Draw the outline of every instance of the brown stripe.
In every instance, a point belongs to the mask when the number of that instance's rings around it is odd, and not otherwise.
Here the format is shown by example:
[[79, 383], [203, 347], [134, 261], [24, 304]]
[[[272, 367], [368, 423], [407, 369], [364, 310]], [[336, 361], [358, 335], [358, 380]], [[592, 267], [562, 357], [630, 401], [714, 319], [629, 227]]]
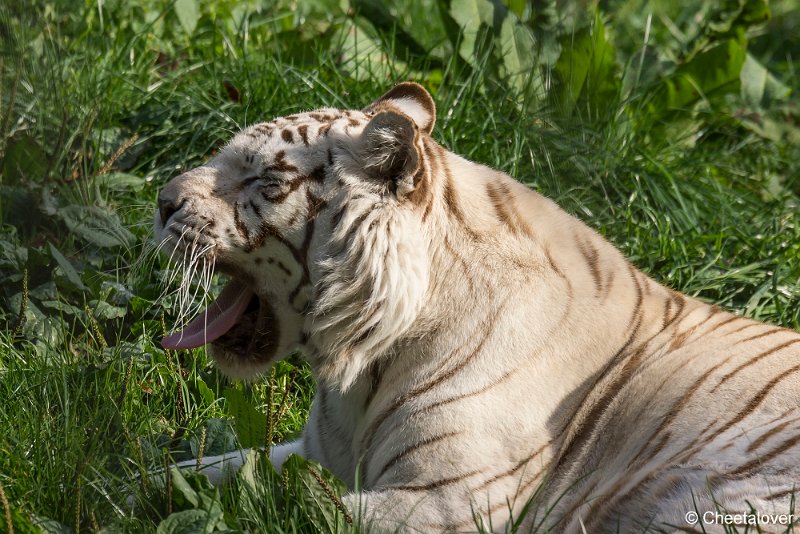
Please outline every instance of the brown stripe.
[[376, 363], [371, 366], [370, 373], [371, 380], [370, 383], [370, 389], [367, 394], [363, 406], [363, 411], [366, 413], [380, 387], [384, 374], [383, 366], [378, 363]]
[[604, 289], [602, 297], [604, 303], [610, 295], [612, 287], [616, 277], [617, 270], [613, 268], [608, 268], [606, 279], [603, 285]]
[[461, 434], [461, 431], [453, 431], [429, 438], [416, 443], [409, 446], [388, 460], [375, 479], [375, 482], [379, 481], [388, 470], [390, 469], [402, 459], [420, 449]]
[[677, 333], [670, 344], [669, 350], [671, 351], [686, 345], [687, 339], [700, 330], [702, 326], [706, 324], [709, 320], [722, 312], [719, 308], [713, 306], [709, 308], [709, 314], [701, 321], [686, 329], [685, 331]]
[[325, 432], [324, 424], [326, 417], [326, 397], [327, 393], [323, 387], [317, 394], [320, 404], [320, 408], [317, 420], [317, 438], [319, 442], [320, 459], [324, 465], [330, 465], [327, 455], [328, 446], [325, 442], [327, 439], [327, 432]]
[[306, 180], [304, 177], [299, 177], [290, 181], [283, 187], [287, 188], [278, 192], [269, 194], [265, 191], [261, 190], [261, 197], [267, 202], [274, 204], [279, 204], [284, 202], [289, 195], [297, 190]]
[[240, 204], [236, 202], [233, 209], [234, 215], [234, 223], [237, 230], [244, 240], [248, 245], [245, 248], [246, 252], [249, 252], [253, 249], [249, 247], [249, 243], [250, 238], [249, 231], [247, 227], [241, 219], [239, 212], [240, 208]]
[[473, 277], [469, 269], [468, 262], [456, 250], [451, 243], [448, 237], [445, 237], [444, 241], [444, 245], [447, 250], [453, 257], [455, 262], [457, 262], [464, 274], [464, 278], [461, 280], [467, 282], [469, 289], [472, 294], [476, 293], [475, 283], [474, 282]]
[[674, 300], [671, 295], [666, 299], [666, 305], [664, 311], [662, 322], [662, 329], [666, 327], [669, 322], [669, 318], [671, 313], [673, 300]]
[[790, 489], [771, 494], [763, 498], [767, 500], [776, 500], [784, 498], [790, 496], [795, 496], [799, 491], [800, 493], [800, 488], [793, 488]]
[[357, 217], [355, 219], [350, 226], [347, 231], [344, 237], [343, 242], [347, 244], [351, 244], [351, 243], [365, 221], [372, 211], [373, 210], [366, 210]]
[[318, 122], [325, 123], [329, 123], [337, 119], [337, 117], [333, 115], [327, 114], [328, 113], [323, 114], [316, 112], [308, 113], [310, 117]]
[[[583, 236], [579, 236], [575, 233], [575, 239], [578, 245], [579, 250], [589, 268], [595, 286], [596, 294], [598, 296], [603, 287], [601, 274], [599, 266], [599, 253], [595, 246], [589, 241], [583, 239]], [[634, 273], [634, 278], [639, 286], [638, 279]]]
[[281, 136], [284, 141], [288, 143], [294, 143], [294, 140], [292, 132], [288, 129], [284, 129], [281, 133]]
[[628, 324], [627, 330], [630, 330], [634, 323], [637, 322], [636, 330], [634, 330], [634, 334], [635, 334], [642, 320], [641, 311], [643, 300], [643, 294], [642, 289], [636, 274], [636, 270], [631, 263], [627, 263], [630, 275], [634, 283], [636, 291], [636, 298], [633, 312], [629, 321]]
[[265, 168], [263, 172], [272, 171], [285, 172], [289, 173], [298, 171], [297, 167], [288, 163], [285, 158], [286, 154], [284, 150], [280, 150], [275, 154], [275, 158], [273, 163]]
[[720, 328], [733, 322], [744, 318], [740, 316], [732, 314], [732, 315], [720, 323], [714, 325], [714, 330], [711, 331], [715, 332]]
[[304, 124], [305, 125], [300, 125], [297, 130], [304, 144], [307, 146], [309, 145], [308, 136], [308, 126]]
[[289, 295], [289, 300], [291, 304], [302, 288], [310, 285], [309, 256], [311, 243], [316, 227], [316, 218], [319, 213], [326, 205], [325, 201], [311, 193], [310, 189], [306, 189], [307, 211], [307, 222], [305, 228], [304, 239], [299, 249], [296, 249], [295, 256], [302, 269], [301, 277], [296, 286]]
[[664, 327], [665, 328], [673, 324], [679, 318], [680, 318], [684, 310], [686, 303], [686, 299], [679, 293], [670, 290], [670, 294], [673, 302], [676, 302], [677, 308], [674, 315], [667, 322]]
[[716, 420], [712, 419], [695, 437], [688, 445], [684, 447], [678, 452], [672, 455], [669, 461], [671, 462], [676, 458], [686, 455], [691, 455], [693, 449], [696, 445], [712, 427], [716, 424]]
[[439, 172], [438, 155], [436, 155], [430, 145], [435, 143], [428, 137], [422, 137], [422, 143], [425, 155], [427, 159], [428, 177], [429, 175], [431, 193], [428, 196], [428, 202], [424, 210], [422, 218], [423, 223], [426, 221], [433, 208], [434, 200], [433, 185], [438, 176]]
[[549, 247], [545, 246], [544, 250], [545, 256], [551, 269], [560, 277], [564, 279], [568, 284], [571, 289], [571, 282], [567, 278], [563, 271], [558, 266], [555, 262], [552, 255]]
[[507, 227], [513, 234], [518, 235], [521, 229], [517, 226], [515, 219], [505, 208], [504, 201], [509, 201], [509, 192], [505, 184], [490, 182], [486, 184], [486, 193], [494, 209], [496, 216], [500, 223]]
[[749, 321], [749, 322], [741, 327], [726, 333], [729, 336], [740, 332], [746, 329], [754, 327], [759, 327], [764, 326], [764, 323], [753, 321], [741, 316], [741, 319]]
[[[729, 357], [710, 368], [690, 385], [681, 397], [669, 410], [665, 415], [658, 427], [645, 444], [635, 456], [638, 456], [649, 448], [654, 441], [665, 429], [669, 428], [678, 415], [689, 403], [699, 389], [714, 373], [719, 368], [729, 361], [734, 356]], [[686, 450], [684, 449], [681, 454]]]
[[426, 160], [426, 152], [420, 136], [416, 136], [414, 143], [414, 148], [417, 155], [417, 169], [413, 177], [413, 183], [414, 189], [409, 193], [407, 197], [410, 202], [418, 207], [425, 205], [430, 205], [431, 196], [432, 196], [431, 178], [428, 172], [428, 163]]
[[327, 165], [321, 164], [312, 170], [310, 174], [308, 175], [307, 179], [316, 183], [320, 184], [324, 183], [325, 177], [326, 179]]
[[665, 432], [661, 438], [658, 443], [653, 446], [652, 450], [648, 451], [647, 452], [647, 448], [641, 450], [646, 453], [650, 458], [656, 457], [664, 448], [673, 435], [669, 432]]
[[595, 481], [585, 490], [581, 496], [573, 500], [573, 504], [571, 508], [562, 514], [562, 518], [570, 518], [574, 517], [577, 510], [581, 507], [587, 504], [589, 497], [594, 491], [599, 483], [599, 481]]
[[729, 429], [734, 425], [741, 421], [759, 407], [770, 391], [779, 383], [787, 377], [797, 372], [800, 368], [800, 363], [775, 377], [769, 382], [751, 398], [743, 409], [733, 418], [725, 423], [716, 431], [703, 441], [704, 444], [710, 443], [718, 436]]
[[446, 179], [444, 185], [443, 198], [448, 212], [459, 222], [466, 232], [473, 240], [477, 240], [479, 236], [466, 222], [465, 218], [460, 206], [456, 195], [452, 173], [449, 165], [446, 159], [446, 151], [438, 145], [433, 145], [438, 149], [442, 166], [444, 170]]
[[[774, 347], [755, 356], [746, 361], [722, 377], [720, 380], [711, 391], [712, 392], [716, 391], [722, 384], [743, 370], [753, 365], [762, 359], [787, 347], [800, 343], [800, 338], [798, 338]], [[781, 329], [782, 331], [786, 331], [785, 329]]]
[[291, 276], [292, 273], [291, 272], [282, 262], [278, 261], [276, 264], [278, 268], [282, 270], [287, 276]]
[[288, 249], [297, 263], [302, 265], [304, 261], [303, 257], [299, 250], [292, 243], [288, 241], [282, 236], [277, 228], [267, 222], [262, 220], [258, 233], [248, 245], [245, 249], [246, 252], [249, 252], [263, 244], [267, 238], [272, 237]]
[[797, 419], [791, 419], [783, 422], [773, 427], [765, 432], [750, 444], [746, 450], [747, 454], [752, 452], [767, 441], [770, 437], [780, 432], [788, 426], [793, 423], [797, 421]]
[[552, 441], [548, 441], [539, 448], [529, 455], [521, 460], [511, 468], [488, 479], [481, 484], [471, 489], [474, 493], [482, 490], [501, 479], [511, 476], [525, 466], [552, 444]]
[[779, 333], [794, 333], [782, 327], [776, 327], [778, 328], [771, 329], [762, 333], [751, 336], [741, 340], [741, 342], [746, 342], [751, 341]]
[[414, 492], [423, 491], [428, 491], [460, 482], [478, 474], [482, 474], [485, 470], [474, 470], [453, 477], [441, 479], [436, 481], [421, 485], [412, 485], [386, 486], [383, 489], [390, 490]]
[[519, 368], [517, 368], [503, 374], [503, 375], [481, 388], [437, 401], [429, 405], [423, 407], [413, 412], [413, 415], [416, 416], [442, 406], [483, 394], [506, 381], [518, 372]]
[[263, 135], [267, 135], [267, 136], [271, 135], [272, 131], [274, 130], [274, 126], [267, 123], [263, 123], [254, 126], [254, 130]]
[[[761, 455], [736, 469], [727, 473], [730, 476], [740, 476], [745, 474], [749, 474], [765, 464], [777, 456], [792, 448], [800, 443], [800, 435], [796, 435], [781, 443], [780, 445], [766, 453]], [[793, 460], [789, 460], [794, 464], [797, 463]]]
[[[505, 310], [507, 300], [499, 307], [494, 316], [490, 319], [476, 348], [467, 356], [448, 369], [437, 373], [428, 381], [404, 393], [398, 397], [386, 408], [373, 419], [364, 435], [365, 436], [362, 448], [365, 452], [370, 449], [376, 432], [383, 422], [391, 416], [396, 410], [409, 401], [427, 392], [456, 375], [460, 371], [466, 367], [477, 355], [481, 353], [484, 346], [494, 332], [497, 317]], [[448, 359], [456, 359], [461, 351], [459, 346]]]
[[258, 218], [262, 218], [262, 214], [261, 210], [258, 205], [254, 202], [252, 198], [250, 198], [248, 203], [251, 208], [254, 212]]
[[[530, 496], [526, 496], [528, 488], [535, 482], [540, 479], [545, 470], [541, 470], [523, 484], [517, 488], [512, 500], [509, 503], [509, 496], [503, 495], [492, 495], [495, 497], [500, 497], [502, 500], [488, 508], [484, 513], [474, 509], [470, 509], [470, 518], [464, 520], [457, 524], [426, 524], [425, 526], [431, 528], [449, 532], [455, 531], [459, 532], [469, 526], [476, 525], [476, 521], [475, 512], [480, 513], [483, 517], [491, 518], [496, 513], [501, 510], [509, 511], [510, 507], [517, 499], [529, 502], [536, 498], [535, 493]], [[535, 514], [536, 507], [531, 508]], [[532, 533], [537, 531], [534, 527]], [[539, 527], [543, 524], [539, 522]]]
[[611, 359], [605, 369], [601, 372], [593, 385], [588, 390], [579, 408], [575, 411], [576, 416], [585, 413], [578, 421], [573, 420], [577, 425], [577, 429], [566, 444], [563, 444], [555, 469], [557, 470], [569, 461], [572, 456], [586, 443], [600, 422], [602, 414], [609, 406], [616, 396], [627, 384], [628, 375], [635, 369], [633, 365], [638, 364], [641, 357], [642, 348], [635, 352], [625, 363], [621, 371], [604, 389], [603, 395], [589, 407], [590, 399], [599, 382], [609, 374], [610, 370], [626, 359], [628, 348], [632, 344], [638, 330], [638, 326], [634, 330], [623, 345]]

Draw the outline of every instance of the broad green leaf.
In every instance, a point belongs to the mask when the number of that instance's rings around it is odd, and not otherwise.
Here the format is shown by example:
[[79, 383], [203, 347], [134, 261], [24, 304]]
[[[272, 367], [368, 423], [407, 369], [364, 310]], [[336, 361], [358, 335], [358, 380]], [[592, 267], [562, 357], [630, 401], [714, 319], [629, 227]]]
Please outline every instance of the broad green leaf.
[[350, 5], [362, 16], [369, 20], [373, 27], [381, 33], [391, 38], [396, 57], [405, 61], [411, 61], [416, 57], [430, 59], [429, 51], [404, 29], [397, 18], [388, 8], [385, 1], [379, 0], [351, 0]]
[[116, 216], [96, 206], [90, 206], [70, 205], [57, 210], [56, 214], [62, 219], [69, 229], [80, 238], [98, 246], [106, 248], [131, 245], [135, 240], [133, 234], [122, 225]]
[[[202, 512], [203, 521], [195, 520], [201, 516], [189, 514], [182, 516], [193, 528], [192, 532], [200, 532], [207, 533], [228, 531], [227, 525], [224, 519], [224, 514], [221, 504], [218, 490], [213, 486], [205, 475], [191, 470], [180, 470], [176, 467], [171, 467], [170, 472], [172, 487], [172, 494], [173, 504], [176, 509], [185, 509]], [[165, 528], [173, 528], [170, 523]]]
[[34, 232], [37, 226], [41, 225], [44, 219], [38, 205], [38, 201], [37, 197], [29, 187], [15, 186], [11, 186], [0, 184], [0, 220], [28, 232]]
[[34, 138], [27, 135], [22, 135], [9, 140], [3, 157], [2, 168], [2, 174], [6, 183], [25, 186], [32, 182], [39, 181], [44, 177], [46, 157], [44, 149]]
[[181, 508], [190, 508], [197, 507], [200, 502], [199, 496], [197, 492], [186, 479], [180, 469], [174, 466], [170, 468], [170, 473], [172, 488], [172, 498], [175, 504]]
[[87, 291], [88, 289], [83, 283], [78, 273], [72, 265], [52, 243], [49, 243], [49, 247], [51, 255], [56, 261], [62, 272], [71, 283], [77, 288], [83, 291]]
[[256, 447], [264, 445], [267, 424], [267, 420], [266, 416], [254, 408], [252, 404], [248, 401], [241, 390], [230, 388], [224, 391], [224, 396], [226, 400], [227, 411], [233, 416], [236, 433], [240, 443], [244, 447]]
[[295, 493], [294, 497], [306, 505], [302, 507], [308, 515], [308, 519], [319, 532], [334, 532], [341, 531], [344, 526], [344, 512], [339, 508], [343, 507], [341, 497], [347, 490], [345, 485], [319, 464], [296, 455], [291, 455], [283, 464], [283, 478], [293, 482]]
[[703, 16], [704, 22], [700, 27], [698, 33], [690, 39], [682, 58], [682, 62], [689, 62], [699, 53], [705, 51], [730, 38], [740, 38], [752, 26], [764, 22], [769, 19], [770, 13], [767, 0], [727, 0], [714, 4], [711, 10]]
[[84, 317], [84, 311], [77, 307], [67, 303], [59, 301], [50, 300], [48, 301], [42, 301], [41, 304], [44, 307], [55, 310], [64, 314], [80, 317]]
[[717, 11], [713, 15], [713, 19], [707, 22], [707, 27], [716, 32], [720, 33], [724, 33], [732, 31], [734, 27], [739, 25], [747, 27], [756, 24], [764, 22], [769, 19], [770, 13], [767, 0], [728, 0], [721, 3]]
[[791, 93], [791, 89], [782, 83], [776, 78], [757, 60], [747, 52], [740, 74], [741, 89], [742, 95], [746, 103], [754, 108], [758, 108], [762, 106], [766, 106], [776, 100], [784, 100], [788, 98]]
[[572, 113], [579, 101], [583, 104], [582, 109], [590, 118], [597, 119], [608, 110], [609, 105], [614, 103], [619, 93], [621, 82], [613, 48], [605, 36], [605, 28], [601, 17], [597, 12], [593, 25], [577, 32], [562, 41], [562, 51], [554, 67], [560, 83], [553, 94], [563, 113], [568, 115]]
[[[45, 531], [28, 516], [17, 509], [12, 509], [10, 514], [11, 518], [11, 522], [15, 533], [22, 534], [41, 534]], [[64, 533], [69, 532], [68, 526], [63, 528], [55, 531], [55, 532]]]
[[212, 405], [216, 399], [216, 395], [201, 378], [196, 378], [194, 384], [200, 396], [203, 400], [206, 405]]
[[742, 38], [730, 39], [696, 56], [690, 61], [680, 66], [673, 75], [664, 81], [663, 89], [653, 103], [656, 113], [667, 110], [686, 109], [699, 100], [721, 93], [728, 93], [739, 89], [740, 73], [745, 60], [745, 44]]
[[99, 320], [108, 320], [120, 318], [126, 315], [127, 311], [125, 308], [111, 305], [107, 302], [99, 300], [93, 300], [89, 302], [89, 306], [93, 311], [94, 317]]
[[276, 511], [284, 508], [286, 503], [287, 491], [282, 485], [281, 476], [274, 468], [266, 451], [251, 450], [245, 460], [243, 467], [237, 472], [238, 492], [237, 501], [241, 512], [240, 517], [261, 517], [274, 515]]
[[156, 534], [209, 534], [215, 532], [230, 532], [226, 527], [224, 523], [223, 512], [221, 507], [215, 507], [211, 510], [193, 509], [173, 513], [162, 521], [157, 527]]
[[481, 47], [482, 43], [482, 32], [492, 33], [495, 29], [496, 14], [495, 10], [503, 7], [499, 3], [488, 0], [450, 0], [447, 12], [456, 23], [461, 31], [461, 41], [459, 49], [460, 56], [472, 66], [477, 66], [477, 62], [482, 53]]
[[95, 183], [116, 191], [124, 191], [128, 190], [135, 191], [141, 191], [146, 183], [145, 178], [127, 173], [121, 172], [111, 172], [95, 177]]
[[[234, 428], [232, 428], [230, 421], [217, 418], [211, 418], [206, 421], [205, 426], [206, 432], [204, 452], [205, 456], [219, 455], [239, 448]], [[195, 458], [199, 455], [199, 435], [193, 435], [189, 440], [192, 453]]]
[[175, 12], [182, 27], [188, 35], [192, 35], [197, 25], [200, 15], [197, 0], [176, 0], [174, 6]]
[[554, 68], [559, 80], [559, 88], [554, 90], [553, 95], [565, 115], [571, 114], [579, 97], [588, 74], [593, 50], [591, 37], [588, 30], [576, 34], [566, 39], [562, 44], [562, 50]]
[[524, 0], [507, 0], [506, 3], [508, 7], [518, 18], [522, 17], [525, 11], [526, 1]]
[[503, 74], [510, 85], [518, 90], [523, 89], [535, 66], [535, 41], [532, 33], [527, 27], [520, 23], [516, 16], [510, 12], [503, 21], [500, 33], [500, 49], [503, 60]]

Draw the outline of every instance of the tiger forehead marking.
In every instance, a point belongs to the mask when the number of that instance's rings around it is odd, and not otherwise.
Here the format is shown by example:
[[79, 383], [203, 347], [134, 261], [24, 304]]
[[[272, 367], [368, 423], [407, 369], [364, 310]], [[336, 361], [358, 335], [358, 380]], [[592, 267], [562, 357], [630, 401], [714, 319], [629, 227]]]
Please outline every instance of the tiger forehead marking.
[[435, 105], [430, 95], [418, 84], [400, 84], [361, 111], [329, 109], [298, 113], [247, 128], [210, 162], [173, 179], [160, 193], [154, 229], [167, 250], [191, 272], [207, 272], [210, 264], [231, 279], [210, 309], [163, 341], [166, 348], [193, 348], [207, 343], [218, 366], [230, 375], [251, 379], [294, 350], [305, 353], [319, 387], [302, 439], [273, 448], [272, 458], [277, 467], [292, 452], [316, 459], [361, 493], [344, 497], [351, 513], [380, 530], [475, 531], [476, 522], [502, 530], [526, 510], [526, 501], [535, 497], [521, 526], [556, 531], [597, 532], [684, 528], [687, 511], [790, 513], [800, 469], [800, 333], [739, 317], [659, 285], [632, 265], [606, 240], [551, 202], [501, 173], [453, 154], [434, 141]]

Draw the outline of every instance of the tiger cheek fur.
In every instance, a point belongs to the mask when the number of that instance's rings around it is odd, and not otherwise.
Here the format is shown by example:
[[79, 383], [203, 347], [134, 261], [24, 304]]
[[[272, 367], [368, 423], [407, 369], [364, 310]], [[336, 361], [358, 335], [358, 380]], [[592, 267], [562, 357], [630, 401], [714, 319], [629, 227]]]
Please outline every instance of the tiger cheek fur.
[[421, 531], [474, 530], [476, 520], [502, 530], [534, 494], [548, 530], [626, 531], [666, 524], [681, 526], [688, 511], [718, 509], [787, 513], [800, 472], [800, 334], [739, 317], [661, 286], [631, 265], [609, 242], [548, 200], [501, 173], [448, 152], [432, 139], [436, 106], [420, 85], [404, 82], [361, 111], [326, 109], [284, 117], [245, 129], [210, 163], [174, 179], [160, 194], [155, 234], [180, 256], [194, 257], [199, 245], [232, 280], [218, 300], [221, 311], [209, 312], [210, 326], [200, 334], [196, 322], [169, 343], [190, 347], [207, 335], [217, 364], [228, 374], [251, 379], [296, 348], [302, 350], [312, 367], [319, 388], [302, 439], [273, 448], [272, 460], [277, 466], [292, 452], [317, 460], [362, 493], [347, 495], [346, 504], [379, 529], [414, 528]]

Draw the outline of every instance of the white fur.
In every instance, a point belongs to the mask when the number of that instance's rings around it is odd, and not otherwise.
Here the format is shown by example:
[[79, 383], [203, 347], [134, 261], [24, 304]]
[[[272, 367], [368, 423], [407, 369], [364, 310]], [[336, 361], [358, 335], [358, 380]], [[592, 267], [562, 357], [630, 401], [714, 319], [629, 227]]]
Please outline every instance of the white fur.
[[[248, 198], [235, 187], [252, 171], [241, 171], [241, 159], [253, 151], [266, 166], [280, 150], [302, 175], [331, 157], [323, 184], [307, 182], [278, 204], [263, 206], [261, 219], [250, 213], [241, 225], [255, 229], [265, 221], [282, 232], [245, 255], [240, 238], [224, 239], [217, 248], [217, 264], [236, 258], [235, 276], [249, 281], [280, 310], [280, 358], [299, 345], [306, 353], [318, 380], [318, 392], [302, 440], [272, 453], [279, 465], [289, 451], [304, 451], [355, 488], [357, 471], [363, 491], [345, 499], [364, 521], [383, 529], [474, 531], [476, 522], [500, 531], [536, 496], [525, 525], [572, 532], [627, 531], [668, 523], [686, 529], [685, 513], [723, 508], [738, 512], [750, 502], [759, 512], [788, 512], [792, 489], [800, 476], [800, 334], [739, 318], [663, 287], [632, 267], [610, 243], [549, 201], [499, 173], [441, 150], [425, 132], [414, 133], [413, 148], [426, 174], [415, 184], [408, 173], [381, 181], [370, 171], [396, 156], [400, 130], [382, 130], [383, 142], [364, 152], [366, 115], [336, 115], [326, 136], [288, 145], [277, 134], [260, 141], [241, 133], [211, 167], [225, 194], [212, 199], [223, 228], [234, 224], [229, 207]], [[287, 262], [314, 227], [309, 249], [310, 299], [306, 311], [292, 311], [289, 289], [265, 277], [252, 255], [281, 253]], [[208, 173], [197, 171], [205, 180], [175, 179], [174, 194], [209, 194]], [[393, 106], [416, 121], [426, 109], [420, 101], [380, 100], [381, 109]], [[291, 122], [274, 121], [276, 129], [320, 126], [309, 113]], [[318, 196], [325, 206], [311, 218], [306, 205]], [[430, 188], [412, 202], [414, 187]], [[246, 367], [252, 375], [269, 364]], [[227, 366], [236, 365], [236, 354], [228, 354]]]

